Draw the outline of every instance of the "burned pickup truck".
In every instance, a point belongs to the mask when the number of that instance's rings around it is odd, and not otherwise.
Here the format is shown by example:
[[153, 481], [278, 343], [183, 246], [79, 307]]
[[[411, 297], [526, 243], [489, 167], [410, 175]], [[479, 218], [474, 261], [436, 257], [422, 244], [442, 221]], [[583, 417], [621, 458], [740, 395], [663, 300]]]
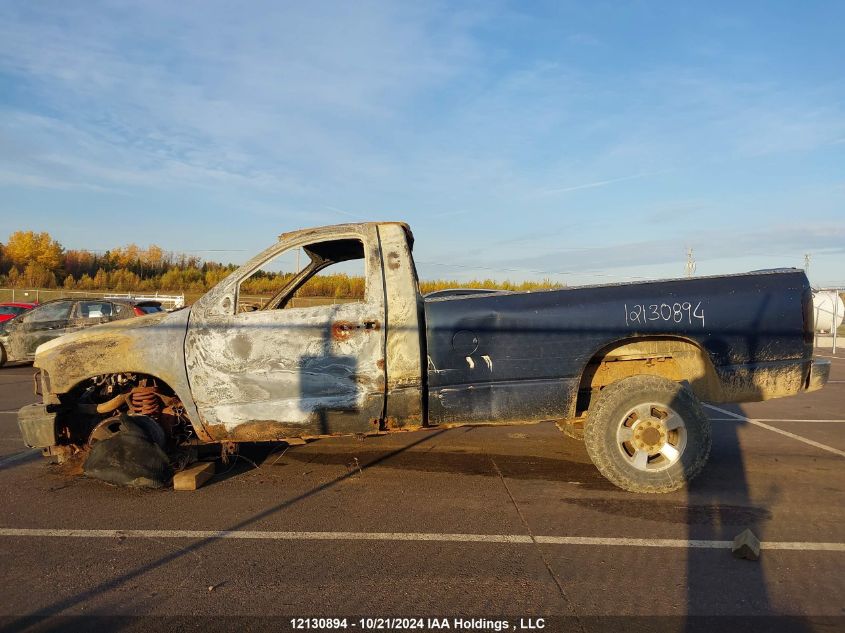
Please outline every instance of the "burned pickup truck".
[[[279, 442], [346, 434], [379, 434], [453, 425], [534, 423], [553, 419], [570, 435], [583, 437], [589, 456], [604, 476], [623, 490], [662, 493], [680, 488], [703, 468], [711, 450], [710, 427], [699, 401], [726, 402], [756, 401], [820, 389], [828, 379], [829, 363], [813, 359], [812, 294], [805, 274], [794, 269], [666, 281], [581, 287], [539, 292], [456, 294], [423, 299], [412, 256], [413, 238], [407, 224], [366, 222], [285, 233], [278, 242], [239, 268], [189, 308], [96, 327], [43, 344], [35, 355], [44, 402], [21, 409], [19, 421], [25, 443], [59, 460], [96, 449], [99, 442], [144, 436], [172, 460], [184, 446], [219, 444], [229, 449], [241, 442]], [[321, 272], [353, 261], [361, 266], [365, 286], [357, 300], [306, 306], [295, 300]], [[299, 250], [306, 264], [258, 309], [246, 309], [242, 284], [276, 258]], [[112, 465], [131, 469], [131, 451], [124, 451], [126, 462]]]

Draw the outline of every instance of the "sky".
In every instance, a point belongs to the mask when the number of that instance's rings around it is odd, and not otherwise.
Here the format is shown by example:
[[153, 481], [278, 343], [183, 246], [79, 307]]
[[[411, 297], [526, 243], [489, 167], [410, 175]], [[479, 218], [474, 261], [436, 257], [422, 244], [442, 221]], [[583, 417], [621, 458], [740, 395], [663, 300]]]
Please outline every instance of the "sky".
[[0, 242], [14, 230], [47, 231], [68, 248], [106, 249], [132, 242], [238, 264], [270, 244], [279, 233], [306, 227], [357, 221], [401, 220], [410, 223], [416, 237], [415, 255], [422, 278], [548, 279], [571, 285], [681, 276], [691, 247], [698, 276], [804, 265], [807, 252], [814, 286], [845, 286], [845, 3], [839, 2], [399, 2], [96, 2], [0, 0]]

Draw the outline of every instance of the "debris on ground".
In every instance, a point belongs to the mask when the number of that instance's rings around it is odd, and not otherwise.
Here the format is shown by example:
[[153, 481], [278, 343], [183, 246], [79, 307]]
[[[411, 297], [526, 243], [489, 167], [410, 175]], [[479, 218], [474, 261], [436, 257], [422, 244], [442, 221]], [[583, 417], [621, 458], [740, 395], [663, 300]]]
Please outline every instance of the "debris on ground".
[[215, 462], [199, 462], [175, 474], [173, 478], [173, 485], [175, 490], [196, 490], [209, 480], [215, 473]]
[[759, 559], [761, 547], [759, 540], [750, 529], [746, 529], [734, 538], [732, 549], [733, 556], [737, 558], [755, 561]]

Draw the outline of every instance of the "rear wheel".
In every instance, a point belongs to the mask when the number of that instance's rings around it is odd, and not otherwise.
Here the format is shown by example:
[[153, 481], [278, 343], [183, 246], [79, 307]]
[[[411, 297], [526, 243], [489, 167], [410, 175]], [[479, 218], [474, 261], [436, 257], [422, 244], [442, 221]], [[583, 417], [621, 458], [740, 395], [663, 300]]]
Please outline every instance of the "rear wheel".
[[699, 473], [707, 461], [711, 445], [710, 424], [697, 398], [687, 387], [664, 378], [651, 375], [638, 375], [621, 380], [603, 389], [590, 410], [585, 429], [585, 445], [590, 458], [602, 474], [616, 486], [632, 492], [663, 493], [679, 489]]
[[0, 367], [2, 367], [6, 364], [7, 357], [5, 349], [1, 343], [0, 346]]

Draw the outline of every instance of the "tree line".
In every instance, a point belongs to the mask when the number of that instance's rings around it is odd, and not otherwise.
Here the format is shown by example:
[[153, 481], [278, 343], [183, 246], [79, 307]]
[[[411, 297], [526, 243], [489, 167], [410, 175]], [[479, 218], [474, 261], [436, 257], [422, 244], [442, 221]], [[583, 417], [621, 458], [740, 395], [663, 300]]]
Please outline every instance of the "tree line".
[[[100, 252], [66, 249], [47, 232], [15, 231], [0, 247], [0, 287], [104, 291], [169, 292], [205, 292], [237, 268], [236, 264], [205, 261], [196, 256], [170, 252], [154, 245], [144, 248], [131, 244]], [[364, 278], [343, 274], [328, 274], [313, 279], [299, 292], [298, 296], [364, 297]], [[441, 279], [420, 281], [422, 293], [449, 288], [466, 287], [513, 290], [531, 290], [561, 287], [549, 280], [520, 282], [500, 281], [491, 279], [467, 281]], [[292, 277], [293, 273], [260, 271], [243, 283], [242, 292], [249, 294], [266, 295], [281, 289]]]

